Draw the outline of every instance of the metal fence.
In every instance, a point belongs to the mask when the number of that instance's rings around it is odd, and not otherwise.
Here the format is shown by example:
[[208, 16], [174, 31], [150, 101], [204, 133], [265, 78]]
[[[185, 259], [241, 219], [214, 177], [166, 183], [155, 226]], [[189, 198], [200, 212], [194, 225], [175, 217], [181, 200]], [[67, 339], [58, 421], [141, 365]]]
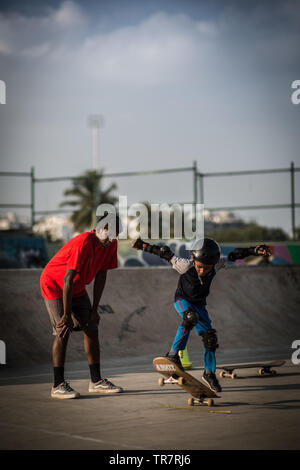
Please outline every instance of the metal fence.
[[[181, 202], [173, 201], [172, 204], [176, 202], [179, 204], [194, 204], [198, 203], [205, 204], [205, 197], [204, 193], [205, 187], [205, 179], [216, 177], [228, 177], [246, 175], [254, 175], [286, 173], [290, 175], [290, 203], [280, 204], [271, 204], [249, 205], [226, 207], [204, 207], [211, 212], [224, 211], [229, 211], [231, 212], [244, 210], [263, 209], [289, 209], [291, 216], [292, 240], [296, 240], [296, 208], [300, 207], [300, 203], [297, 203], [295, 199], [295, 173], [300, 171], [300, 168], [295, 167], [292, 161], [289, 168], [284, 168], [259, 170], [201, 173], [198, 169], [196, 160], [191, 167], [172, 168], [149, 171], [142, 171], [111, 173], [104, 173], [101, 177], [109, 177], [113, 178], [165, 174], [184, 172], [190, 172], [192, 175], [193, 200], [189, 202]], [[29, 177], [31, 182], [30, 201], [26, 204], [22, 203], [18, 204], [0, 204], [0, 208], [29, 208], [31, 211], [31, 228], [35, 223], [37, 215], [46, 215], [64, 213], [70, 213], [72, 210], [56, 209], [44, 211], [36, 210], [35, 195], [35, 184], [63, 181], [74, 181], [82, 177], [71, 176], [44, 178], [36, 178], [34, 166], [30, 172], [0, 172], [0, 176], [5, 177]]]

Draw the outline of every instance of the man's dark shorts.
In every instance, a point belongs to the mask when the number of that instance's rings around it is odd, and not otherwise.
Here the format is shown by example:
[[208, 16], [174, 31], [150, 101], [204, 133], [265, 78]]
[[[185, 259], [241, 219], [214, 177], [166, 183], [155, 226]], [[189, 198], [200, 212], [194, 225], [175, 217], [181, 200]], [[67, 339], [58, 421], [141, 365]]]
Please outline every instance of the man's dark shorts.
[[[72, 318], [74, 325], [73, 331], [97, 330], [98, 326], [96, 323], [90, 323], [87, 327], [87, 324], [92, 306], [88, 295], [78, 297], [72, 299]], [[50, 300], [44, 299], [53, 329], [53, 335], [57, 336], [61, 332], [61, 328], [58, 328], [57, 325], [63, 315], [63, 300], [61, 299]]]

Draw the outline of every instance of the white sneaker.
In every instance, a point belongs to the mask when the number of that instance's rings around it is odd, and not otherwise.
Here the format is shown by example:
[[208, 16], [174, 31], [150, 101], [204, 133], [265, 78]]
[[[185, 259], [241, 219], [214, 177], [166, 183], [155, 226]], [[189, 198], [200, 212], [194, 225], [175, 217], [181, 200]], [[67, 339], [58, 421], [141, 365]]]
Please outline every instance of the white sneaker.
[[63, 399], [70, 399], [77, 398], [81, 395], [80, 394], [70, 387], [70, 386], [67, 382], [63, 382], [63, 383], [59, 385], [56, 387], [52, 387], [51, 392], [51, 396], [52, 398]]
[[116, 393], [120, 393], [124, 391], [121, 387], [117, 387], [108, 380], [106, 379], [102, 379], [96, 383], [94, 383], [90, 381], [89, 386], [88, 392], [91, 393], [109, 394]]

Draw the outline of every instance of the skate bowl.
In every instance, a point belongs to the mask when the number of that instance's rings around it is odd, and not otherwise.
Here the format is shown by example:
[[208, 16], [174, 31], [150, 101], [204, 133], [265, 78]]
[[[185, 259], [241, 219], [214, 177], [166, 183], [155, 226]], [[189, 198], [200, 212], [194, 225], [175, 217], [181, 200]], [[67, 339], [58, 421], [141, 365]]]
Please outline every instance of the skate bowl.
[[[218, 332], [219, 344], [218, 354], [226, 356], [232, 351], [235, 362], [246, 350], [248, 359], [254, 358], [254, 352], [265, 352], [264, 358], [276, 359], [292, 357], [291, 345], [300, 333], [300, 266], [231, 266], [220, 271], [213, 281], [207, 303], [207, 307], [214, 326]], [[102, 358], [116, 358], [149, 355], [163, 355], [169, 350], [180, 319], [173, 306], [173, 298], [178, 279], [178, 273], [169, 267], [159, 268], [128, 268], [113, 270], [108, 273], [107, 282], [100, 304], [100, 337]], [[52, 330], [47, 312], [40, 293], [39, 280], [42, 270], [34, 269], [20, 269], [16, 270], [0, 270], [0, 340], [6, 344], [6, 367], [12, 367], [48, 363], [51, 359]], [[80, 361], [85, 359], [82, 333], [74, 332], [71, 336], [67, 354], [67, 361]], [[199, 356], [199, 364], [203, 346], [200, 338], [192, 331], [188, 349]], [[92, 299], [92, 284], [87, 290]]]

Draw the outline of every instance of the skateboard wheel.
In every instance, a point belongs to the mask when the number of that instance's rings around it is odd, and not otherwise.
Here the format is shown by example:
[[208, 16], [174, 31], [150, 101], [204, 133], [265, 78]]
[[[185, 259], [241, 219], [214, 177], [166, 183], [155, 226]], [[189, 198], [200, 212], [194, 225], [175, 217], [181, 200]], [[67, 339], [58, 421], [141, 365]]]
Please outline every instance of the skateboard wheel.
[[237, 377], [236, 373], [232, 373], [231, 376], [232, 379], [235, 379]]
[[222, 370], [219, 374], [220, 377], [223, 378], [225, 377], [225, 372], [223, 371]]
[[259, 370], [259, 375], [261, 375], [261, 376], [265, 374], [265, 370], [262, 368], [260, 369]]
[[183, 377], [179, 377], [178, 382], [179, 385], [183, 385], [185, 383], [185, 379]]
[[206, 403], [208, 407], [212, 407], [214, 404], [214, 400], [212, 399], [208, 399], [204, 401], [206, 402], [204, 403]]
[[277, 372], [275, 370], [271, 370], [271, 375], [274, 375], [272, 376], [277, 375]]
[[164, 383], [164, 378], [159, 378], [158, 383], [159, 386], [164, 386], [165, 382]]
[[188, 401], [188, 405], [190, 406], [194, 406], [194, 399], [192, 398], [191, 397]]

